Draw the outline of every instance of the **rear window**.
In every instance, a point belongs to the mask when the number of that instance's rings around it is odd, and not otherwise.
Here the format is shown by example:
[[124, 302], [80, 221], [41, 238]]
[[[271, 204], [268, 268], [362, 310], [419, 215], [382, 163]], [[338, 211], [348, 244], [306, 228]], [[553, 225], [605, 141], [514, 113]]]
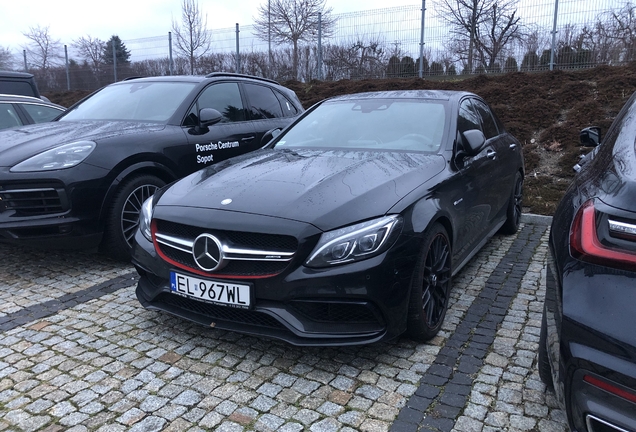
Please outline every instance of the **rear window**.
[[27, 96], [37, 97], [38, 96], [34, 91], [32, 87], [28, 82], [22, 81], [4, 81], [0, 80], [0, 94], [7, 94]]

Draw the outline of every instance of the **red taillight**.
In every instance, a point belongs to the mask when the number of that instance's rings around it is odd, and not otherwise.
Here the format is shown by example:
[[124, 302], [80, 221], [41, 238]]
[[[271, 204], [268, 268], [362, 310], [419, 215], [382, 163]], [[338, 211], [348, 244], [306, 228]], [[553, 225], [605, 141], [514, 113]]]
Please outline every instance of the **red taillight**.
[[588, 201], [580, 207], [574, 219], [570, 233], [570, 252], [572, 256], [583, 261], [615, 268], [632, 271], [636, 271], [636, 254], [630, 251], [620, 250], [608, 247], [604, 245], [599, 241], [596, 224], [596, 212], [592, 201]]
[[592, 385], [608, 392], [632, 402], [636, 404], [636, 394], [618, 387], [605, 381], [590, 375], [585, 375], [583, 378], [584, 381]]

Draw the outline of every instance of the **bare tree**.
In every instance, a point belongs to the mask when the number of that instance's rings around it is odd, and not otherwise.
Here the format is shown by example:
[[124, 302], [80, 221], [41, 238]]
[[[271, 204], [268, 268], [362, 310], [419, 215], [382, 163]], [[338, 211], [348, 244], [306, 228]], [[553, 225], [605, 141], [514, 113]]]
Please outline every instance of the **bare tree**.
[[10, 69], [13, 67], [14, 61], [13, 55], [10, 49], [0, 46], [0, 69]]
[[482, 65], [488, 70], [492, 70], [497, 62], [503, 60], [503, 54], [506, 47], [510, 42], [519, 39], [521, 36], [519, 25], [520, 18], [517, 14], [516, 6], [517, 0], [507, 0], [505, 1], [496, 1], [487, 11], [483, 24], [477, 29], [476, 46], [478, 52], [480, 53]]
[[299, 53], [299, 41], [309, 42], [316, 39], [318, 32], [318, 13], [322, 14], [322, 24], [321, 31], [323, 37], [329, 37], [333, 32], [336, 20], [331, 15], [332, 9], [326, 7], [326, 0], [269, 0], [266, 4], [261, 4], [258, 9], [258, 15], [254, 20], [254, 33], [260, 39], [266, 41], [270, 40], [277, 44], [291, 43], [293, 47], [293, 61], [292, 72], [294, 77], [298, 77]]
[[449, 44], [449, 48], [458, 56], [460, 61], [465, 61], [469, 72], [473, 71], [475, 53], [479, 54], [482, 68], [492, 68], [502, 55], [505, 47], [513, 40], [520, 38], [520, 19], [517, 15], [516, 7], [519, 0], [437, 0], [437, 10], [441, 18], [451, 26], [452, 39]]
[[606, 13], [605, 20], [604, 36], [614, 40], [620, 45], [624, 52], [623, 61], [630, 61], [636, 59], [636, 6], [629, 0], [621, 9], [613, 9]]
[[98, 73], [103, 63], [102, 58], [104, 48], [106, 43], [98, 38], [93, 38], [89, 35], [85, 36], [73, 41], [72, 46], [77, 50], [83, 60], [86, 60], [91, 66], [94, 72]]
[[62, 45], [59, 39], [53, 39], [49, 31], [49, 26], [41, 27], [39, 25], [35, 27], [30, 27], [28, 32], [22, 33], [30, 42], [22, 48], [26, 49], [27, 57], [32, 65], [39, 69], [44, 70], [56, 65], [63, 58], [60, 53], [62, 49]]
[[175, 40], [177, 51], [181, 53], [189, 59], [190, 65], [190, 74], [194, 74], [194, 66], [197, 59], [206, 54], [210, 49], [211, 38], [207, 30], [207, 15], [204, 17], [201, 12], [197, 0], [183, 0], [182, 6], [181, 23], [181, 27], [174, 19], [172, 23], [172, 29], [175, 36]]

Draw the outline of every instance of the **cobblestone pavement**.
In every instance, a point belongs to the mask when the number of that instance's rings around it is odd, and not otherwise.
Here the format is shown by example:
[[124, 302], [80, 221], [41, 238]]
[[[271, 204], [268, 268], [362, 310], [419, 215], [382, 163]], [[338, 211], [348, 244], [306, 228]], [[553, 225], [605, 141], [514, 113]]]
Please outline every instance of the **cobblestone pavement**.
[[0, 430], [49, 431], [193, 431], [206, 430], [229, 431], [389, 431], [567, 431], [564, 413], [557, 408], [554, 396], [541, 384], [535, 365], [544, 292], [547, 226], [540, 223], [525, 223], [516, 236], [497, 236], [454, 278], [451, 302], [442, 333], [427, 344], [418, 344], [404, 338], [392, 342], [352, 348], [298, 348], [276, 341], [205, 328], [160, 313], [143, 310], [134, 296], [135, 274], [132, 268], [90, 253], [44, 253], [0, 244]]

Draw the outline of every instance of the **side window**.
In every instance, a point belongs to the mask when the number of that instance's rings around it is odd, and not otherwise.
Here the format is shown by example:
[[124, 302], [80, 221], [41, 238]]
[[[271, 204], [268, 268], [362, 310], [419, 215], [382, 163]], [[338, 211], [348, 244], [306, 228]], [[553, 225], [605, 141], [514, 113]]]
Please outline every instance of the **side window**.
[[499, 135], [499, 131], [490, 109], [486, 104], [479, 100], [474, 99], [472, 102], [477, 111], [480, 115], [482, 120], [483, 130], [486, 139], [490, 139]]
[[481, 130], [481, 124], [480, 119], [477, 113], [471, 103], [470, 99], [466, 99], [461, 102], [459, 109], [458, 126], [458, 131], [462, 133], [468, 130], [478, 129]]
[[283, 114], [284, 117], [288, 117], [295, 116], [299, 113], [296, 107], [284, 96], [280, 93], [276, 91], [274, 91], [274, 92], [280, 103], [282, 108]]
[[256, 119], [278, 118], [283, 117], [283, 112], [279, 100], [274, 93], [269, 87], [245, 83], [244, 85], [250, 105], [250, 111], [252, 119], [258, 120]]
[[47, 106], [34, 104], [23, 104], [22, 106], [24, 110], [28, 113], [35, 123], [39, 123], [46, 122], [50, 121], [62, 113], [59, 109]]
[[220, 112], [224, 117], [222, 122], [238, 122], [246, 120], [245, 111], [241, 97], [238, 84], [236, 83], [219, 83], [208, 86], [201, 94], [187, 116], [184, 125], [189, 126], [195, 126], [198, 122], [198, 114], [201, 109], [206, 108], [213, 108]]
[[7, 103], [0, 103], [0, 129], [3, 129], [11, 127], [23, 125], [21, 121], [20, 121], [18, 116], [12, 105]]

